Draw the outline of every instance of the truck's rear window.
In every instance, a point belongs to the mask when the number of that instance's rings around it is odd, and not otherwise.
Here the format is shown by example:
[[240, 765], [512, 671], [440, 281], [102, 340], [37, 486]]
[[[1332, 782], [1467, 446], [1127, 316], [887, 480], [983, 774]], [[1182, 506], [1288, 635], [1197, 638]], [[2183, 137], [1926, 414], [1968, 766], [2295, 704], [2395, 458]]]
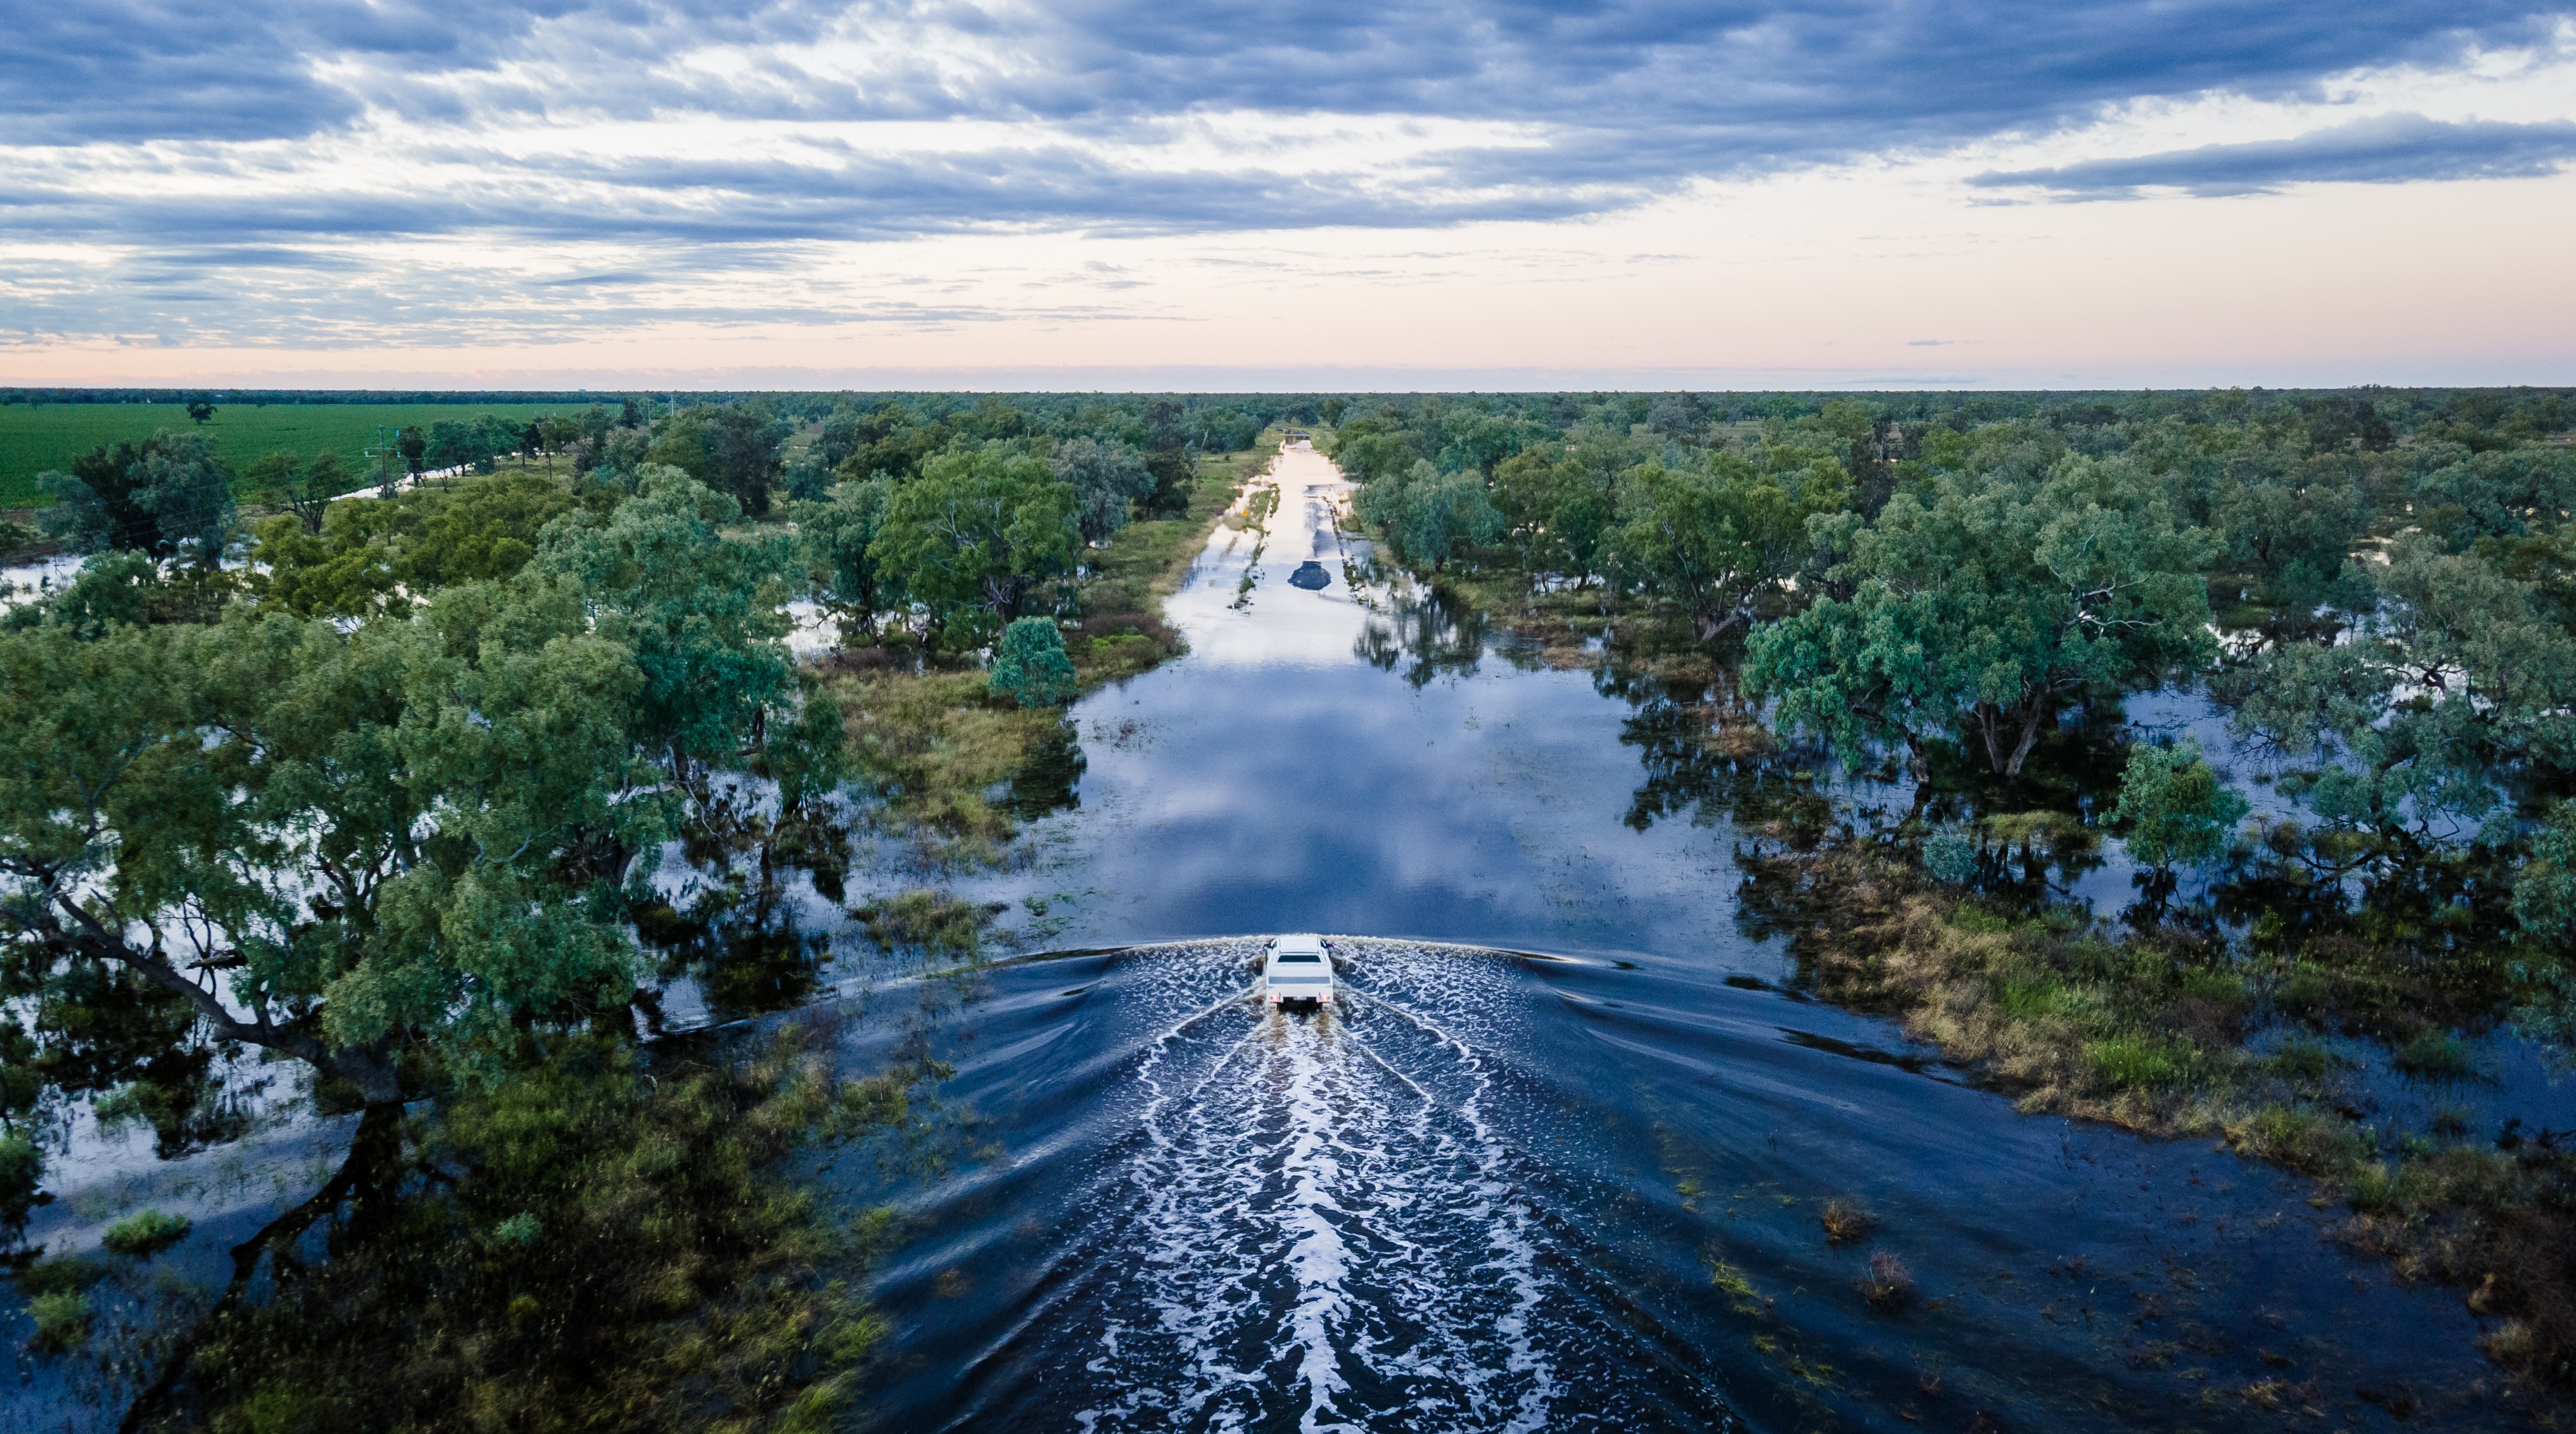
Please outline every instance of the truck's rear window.
[[1309, 952], [1281, 952], [1276, 959], [1282, 963], [1316, 963], [1321, 961], [1320, 954]]

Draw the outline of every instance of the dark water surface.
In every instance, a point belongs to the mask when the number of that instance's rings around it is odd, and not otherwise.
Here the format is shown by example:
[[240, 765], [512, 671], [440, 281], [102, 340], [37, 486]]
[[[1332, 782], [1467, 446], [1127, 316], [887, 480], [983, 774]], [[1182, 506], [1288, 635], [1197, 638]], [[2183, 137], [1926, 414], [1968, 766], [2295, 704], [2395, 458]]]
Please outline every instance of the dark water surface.
[[[1738, 932], [1731, 828], [1673, 819], [1634, 829], [1640, 753], [1619, 739], [1631, 711], [1581, 674], [1453, 662], [1463, 634], [1392, 629], [1425, 620], [1354, 602], [1327, 510], [1329, 467], [1292, 453], [1283, 508], [1247, 606], [1234, 604], [1252, 539], [1222, 536], [1173, 607], [1193, 654], [1076, 709], [1086, 758], [1076, 808], [1039, 823], [1028, 863], [965, 888], [1010, 903], [1024, 944], [1082, 951], [1004, 961], [921, 1005], [888, 988], [851, 1035], [866, 1054], [921, 1029], [958, 1072], [939, 1093], [964, 1160], [942, 1179], [885, 1184], [854, 1161], [826, 1176], [852, 1194], [898, 1202], [917, 1233], [887, 1258], [877, 1296], [897, 1326], [874, 1412], [891, 1429], [2137, 1429], [2503, 1427], [2456, 1295], [2404, 1289], [2326, 1244], [2308, 1185], [2195, 1142], [2159, 1143], [2019, 1113], [1880, 1023], [1783, 992], [1784, 957]], [[1248, 999], [1262, 933], [1331, 932], [1350, 1000], [1330, 1015], [1275, 1015]], [[1874, 1310], [1855, 1283], [1879, 1252], [1905, 1264], [1918, 1293], [1898, 1312]], [[1860, 1200], [1878, 1219], [1868, 1238], [1830, 1245], [1817, 1216], [1834, 1197]], [[1336, 575], [1320, 593], [1279, 581], [1312, 555]], [[853, 895], [911, 879], [885, 864], [852, 876]]]

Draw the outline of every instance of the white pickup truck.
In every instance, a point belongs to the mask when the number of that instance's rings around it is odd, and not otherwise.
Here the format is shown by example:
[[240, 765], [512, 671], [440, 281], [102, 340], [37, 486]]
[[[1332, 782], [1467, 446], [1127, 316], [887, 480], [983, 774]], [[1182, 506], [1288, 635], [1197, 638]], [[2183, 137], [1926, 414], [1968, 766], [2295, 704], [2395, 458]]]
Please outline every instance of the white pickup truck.
[[1334, 976], [1332, 963], [1320, 937], [1309, 934], [1277, 936], [1265, 949], [1262, 971], [1262, 984], [1265, 1001], [1272, 1006], [1300, 1002], [1322, 1006], [1334, 1004]]

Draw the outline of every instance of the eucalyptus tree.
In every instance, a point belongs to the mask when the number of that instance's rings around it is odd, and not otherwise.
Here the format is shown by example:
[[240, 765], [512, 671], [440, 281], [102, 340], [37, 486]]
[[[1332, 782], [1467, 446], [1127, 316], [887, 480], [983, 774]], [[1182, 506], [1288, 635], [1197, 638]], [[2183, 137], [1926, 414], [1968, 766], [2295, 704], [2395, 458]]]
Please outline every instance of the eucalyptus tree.
[[782, 472], [784, 444], [789, 427], [766, 414], [740, 405], [693, 407], [672, 416], [657, 428], [648, 460], [683, 470], [698, 481], [732, 498], [744, 512], [756, 517], [769, 512], [772, 487]]
[[139, 445], [128, 442], [102, 446], [76, 459], [69, 474], [50, 472], [39, 475], [40, 484], [59, 501], [42, 519], [50, 531], [84, 550], [116, 549], [147, 552], [162, 558], [190, 558], [209, 572], [218, 565], [237, 518], [229, 471], [216, 455], [212, 438], [202, 432], [164, 430]]
[[390, 1110], [432, 1069], [468, 1066], [515, 1030], [623, 1023], [640, 974], [628, 918], [641, 856], [693, 817], [718, 766], [774, 777], [791, 804], [838, 781], [839, 717], [779, 642], [789, 540], [728, 537], [731, 501], [670, 473], [604, 520], [569, 513], [547, 528], [537, 557], [507, 579], [459, 582], [416, 604], [383, 604], [355, 619], [300, 616], [279, 603], [237, 603], [215, 624], [43, 621], [0, 630], [0, 993], [13, 1001], [3, 1034], [42, 1045], [79, 1040], [85, 991], [122, 990], [185, 1013], [164, 1041], [205, 1037], [302, 1061], [349, 1104]]
[[846, 636], [876, 640], [879, 615], [903, 601], [901, 584], [887, 570], [873, 547], [884, 524], [893, 485], [880, 478], [838, 483], [822, 501], [792, 503], [787, 511], [797, 528], [811, 593], [818, 604], [838, 619]]
[[1616, 520], [1615, 473], [1608, 465], [1587, 462], [1577, 455], [1551, 453], [1551, 445], [1532, 445], [1497, 464], [1488, 494], [1505, 521], [1505, 535], [1520, 551], [1523, 565], [1534, 574], [1553, 574], [1572, 579], [1577, 592], [1589, 588], [1607, 567], [1608, 539]]
[[1009, 620], [1021, 616], [1040, 583], [1069, 574], [1080, 540], [1075, 489], [1057, 479], [1045, 460], [991, 446], [942, 452], [925, 462], [921, 476], [892, 488], [882, 525], [869, 550], [883, 572], [899, 580], [911, 598], [928, 606], [934, 631], [946, 645], [962, 648], [985, 646]]
[[1364, 486], [1380, 479], [1401, 476], [1421, 457], [1401, 418], [1391, 413], [1372, 413], [1355, 418], [1337, 431], [1331, 456], [1349, 479]]
[[1734, 454], [1711, 454], [1702, 466], [1678, 470], [1650, 461], [1621, 478], [1618, 493], [1620, 524], [1609, 534], [1612, 570], [1646, 592], [1676, 604], [1691, 619], [1695, 636], [1703, 642], [1752, 619], [1796, 572], [1807, 550], [1806, 518], [1840, 510], [1850, 486], [1839, 468], [1827, 463], [1817, 472], [1802, 474], [1795, 488]]
[[1874, 742], [1902, 742], [1921, 764], [1925, 742], [1963, 732], [1981, 744], [1992, 772], [2016, 776], [2040, 733], [2067, 704], [2183, 676], [2215, 656], [2202, 569], [2215, 547], [2206, 531], [2181, 526], [2151, 480], [2123, 461], [2068, 458], [2037, 482], [1957, 474], [1923, 495], [1900, 492], [1866, 525], [1855, 514], [1819, 515], [1809, 525], [1820, 544], [1849, 554], [1827, 577], [1852, 587], [1849, 599], [1829, 597], [1751, 636], [1744, 675], [1754, 693], [1777, 698], [1779, 722], [1824, 736], [1856, 761]]
[[2428, 534], [2402, 538], [2387, 564], [2369, 564], [2370, 594], [2338, 641], [2293, 643], [2255, 654], [2215, 684], [2240, 729], [2282, 755], [2302, 762], [2280, 785], [2299, 799], [2355, 867], [2467, 844], [2510, 845], [2523, 797], [2576, 765], [2576, 648], [2530, 584], [2514, 580], [2474, 557], [2445, 553]]
[[[404, 1098], [406, 1058], [430, 1044], [527, 1019], [574, 1019], [621, 1006], [633, 988], [625, 937], [594, 852], [603, 844], [630, 850], [660, 830], [659, 771], [635, 759], [629, 734], [639, 675], [624, 649], [583, 629], [578, 604], [559, 592], [445, 594], [433, 620], [338, 625], [239, 608], [215, 625], [115, 626], [91, 641], [57, 623], [0, 635], [0, 981], [38, 1010], [80, 1011], [81, 992], [138, 987], [186, 1010], [181, 1029], [302, 1061], [353, 1104], [384, 1106]], [[77, 1039], [80, 1020], [32, 1032], [39, 1041]]]
[[534, 474], [500, 474], [451, 489], [405, 491], [392, 497], [328, 504], [314, 528], [282, 515], [257, 527], [250, 587], [266, 602], [304, 615], [361, 616], [389, 606], [408, 608], [435, 591], [458, 583], [510, 577], [533, 558], [544, 526], [581, 505], [558, 485]]
[[2421, 526], [2446, 538], [2453, 547], [2466, 547], [2480, 537], [2518, 538], [2539, 525], [2554, 525], [2576, 507], [2576, 456], [2563, 448], [2538, 444], [2521, 444], [2474, 453], [2447, 450], [2455, 460], [2431, 469], [2416, 484], [2412, 499]]
[[2563, 1055], [2576, 1047], [2576, 971], [2564, 954], [2576, 950], [2576, 801], [2558, 803], [2531, 842], [2531, 855], [2514, 882], [2512, 910], [2524, 939], [2523, 958], [2512, 964], [2517, 986], [2516, 1024], [2526, 1033], [2552, 1044]]
[[275, 451], [258, 460], [246, 474], [256, 495], [265, 501], [282, 505], [313, 535], [322, 532], [324, 516], [333, 499], [349, 489], [352, 482], [336, 453], [324, 453], [309, 460], [288, 451]]
[[1474, 471], [1442, 472], [1427, 460], [1415, 459], [1408, 470], [1373, 477], [1362, 486], [1352, 501], [1355, 514], [1364, 522], [1381, 531], [1396, 561], [1416, 571], [1440, 572], [1462, 550], [1495, 542], [1505, 530], [1505, 519], [1489, 499], [1484, 479]]
[[1143, 455], [1128, 445], [1083, 437], [1059, 444], [1049, 461], [1056, 478], [1071, 487], [1077, 496], [1076, 524], [1085, 544], [1101, 543], [1128, 522], [1132, 504], [1153, 494], [1158, 484]]
[[[830, 783], [839, 736], [828, 702], [783, 644], [792, 624], [782, 611], [799, 558], [796, 537], [774, 528], [727, 534], [743, 513], [731, 498], [673, 471], [646, 468], [640, 493], [597, 522], [570, 514], [546, 527], [530, 572], [576, 594], [592, 630], [625, 646], [642, 677], [634, 719], [639, 742], [681, 787], [701, 796], [710, 771], [773, 758], [807, 782]], [[811, 793], [801, 788], [786, 793], [791, 802]]]
[[2330, 459], [2285, 462], [2227, 475], [2211, 496], [2211, 522], [2224, 536], [2228, 566], [2254, 579], [2261, 601], [2282, 610], [2282, 618], [2304, 621], [2314, 607], [2345, 594], [2340, 587], [2351, 580], [2348, 556], [2375, 516], [2367, 493], [2338, 460]]

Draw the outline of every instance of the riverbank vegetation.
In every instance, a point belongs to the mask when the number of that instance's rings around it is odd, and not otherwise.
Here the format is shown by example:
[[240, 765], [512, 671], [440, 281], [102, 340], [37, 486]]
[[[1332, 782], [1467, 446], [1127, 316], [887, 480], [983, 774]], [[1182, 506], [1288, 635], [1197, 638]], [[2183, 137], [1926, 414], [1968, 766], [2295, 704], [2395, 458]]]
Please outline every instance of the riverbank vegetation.
[[[849, 1397], [876, 1329], [857, 1293], [869, 1217], [800, 1204], [787, 1181], [801, 1150], [910, 1130], [940, 1072], [919, 1058], [843, 1073], [824, 1025], [732, 1049], [671, 1031], [809, 1004], [834, 958], [971, 968], [995, 913], [927, 891], [847, 893], [850, 843], [864, 828], [913, 850], [924, 877], [1003, 855], [1021, 823], [1071, 801], [1082, 753], [1060, 703], [1176, 653], [1158, 608], [1288, 423], [1325, 420], [1382, 552], [1430, 591], [1368, 655], [1431, 676], [1478, 653], [1489, 617], [1628, 698], [1644, 772], [1629, 821], [1723, 813], [1745, 834], [1745, 919], [1781, 937], [1818, 993], [1900, 1019], [2030, 1107], [2216, 1141], [2315, 1176], [2353, 1245], [2461, 1290], [2501, 1365], [2563, 1385], [2576, 1352], [2566, 1135], [2391, 1099], [2476, 1081], [2495, 1039], [2563, 1050], [2576, 1035], [2575, 447], [2564, 393], [2374, 393], [1152, 400], [774, 395], [680, 407], [627, 402], [395, 435], [402, 493], [331, 502], [350, 467], [284, 448], [243, 465], [194, 423], [81, 449], [48, 483], [47, 540], [89, 554], [75, 578], [0, 615], [0, 1229], [46, 1359], [116, 1358], [168, 1428], [431, 1427], [545, 1407], [595, 1427], [805, 1427]], [[164, 1158], [222, 1146], [286, 1104], [353, 1118], [341, 1170], [235, 1251], [232, 1285], [168, 1294], [179, 1209], [95, 1255], [47, 1215], [76, 1131], [146, 1130]], [[2146, 690], [2190, 694], [2233, 731], [2224, 754], [2127, 722]], [[850, 912], [862, 952], [795, 926], [801, 886]], [[2076, 896], [2119, 846], [2135, 873], [2124, 909], [2097, 913]], [[128, 1340], [119, 1323], [149, 1295], [170, 1327]], [[341, 1370], [323, 1331], [381, 1356]], [[630, 1269], [606, 1255], [648, 1221]]]
[[273, 1250], [280, 1270], [264, 1300], [237, 1276], [127, 1422], [138, 1429], [428, 1429], [462, 1427], [824, 1431], [849, 1404], [883, 1326], [860, 1295], [869, 1250], [891, 1217], [828, 1210], [792, 1176], [788, 1161], [801, 1148], [893, 1135], [912, 1120], [910, 1090], [936, 1070], [903, 1068], [860, 1079], [836, 1070], [829, 1020], [807, 1017], [744, 1050], [664, 1055], [649, 1072], [621, 1042], [579, 1038], [514, 1062], [510, 1080], [464, 1089], [405, 1131], [361, 1134], [401, 1148], [400, 1162], [347, 1191], [348, 1212], [322, 1259], [298, 1259], [291, 1225], [234, 1254], [237, 1268]]
[[[992, 860], [1024, 822], [1068, 804], [1082, 765], [1076, 735], [1057, 704], [996, 700], [988, 671], [956, 645], [988, 631], [925, 615], [917, 625], [887, 624], [880, 615], [901, 593], [887, 574], [847, 571], [834, 594], [857, 595], [861, 614], [841, 617], [842, 645], [820, 665], [846, 716], [850, 754], [863, 782], [880, 797], [890, 826], [933, 868]], [[1191, 458], [1190, 477], [1136, 519], [1115, 526], [1063, 574], [1065, 591], [1049, 603], [1076, 693], [1147, 670], [1181, 651], [1180, 637], [1161, 618], [1161, 601], [1175, 591], [1215, 520], [1269, 460], [1270, 448]], [[874, 494], [837, 488], [829, 503], [846, 511]], [[810, 520], [813, 531], [835, 521], [835, 515]]]
[[[853, 822], [998, 842], [1011, 816], [1065, 796], [1080, 762], [1059, 704], [1082, 686], [1137, 673], [1178, 649], [1153, 611], [1244, 474], [1261, 423], [1228, 406], [928, 402], [703, 404], [668, 413], [603, 407], [442, 477], [429, 433], [401, 493], [331, 501], [336, 466], [284, 457], [264, 465], [275, 511], [244, 518], [231, 465], [192, 429], [95, 449], [48, 481], [54, 539], [91, 554], [70, 582], [14, 602], [0, 623], [0, 1220], [47, 1358], [98, 1363], [84, 1387], [156, 1428], [822, 1427], [855, 1389], [877, 1328], [858, 1293], [864, 1241], [782, 1181], [799, 1148], [902, 1132], [935, 1068], [919, 1058], [843, 1077], [825, 1027], [745, 1053], [669, 1036], [675, 994], [707, 1021], [774, 1012], [813, 1000], [829, 939], [796, 930], [789, 880], [839, 902]], [[220, 1145], [298, 1103], [357, 1119], [340, 1171], [233, 1252], [234, 1278], [219, 1292], [118, 1273], [117, 1318], [93, 1317], [92, 1255], [23, 1242], [83, 1129], [149, 1128], [164, 1159]], [[933, 976], [978, 960], [990, 911], [902, 892], [852, 914], [881, 955]], [[824, 614], [840, 640], [819, 664], [793, 654], [799, 601]]]
[[[1829, 999], [1891, 1015], [2031, 1108], [2225, 1144], [2316, 1177], [2349, 1245], [2460, 1290], [2498, 1363], [2545, 1384], [2576, 1389], [2575, 1132], [2470, 1125], [2434, 1095], [2480, 1076], [2488, 1038], [2522, 1041], [2563, 1062], [2575, 1026], [2576, 848], [2576, 403], [2561, 391], [1744, 398], [1675, 395], [1361, 404], [1334, 449], [1360, 488], [1353, 511], [1431, 599], [1408, 606], [1418, 664], [1481, 650], [1483, 622], [1519, 629], [1524, 659], [1592, 669], [1637, 705], [1627, 733], [1647, 768], [1630, 820], [1723, 813], [1745, 834], [1745, 920], [1785, 940], [1804, 982]], [[2231, 771], [2194, 740], [2128, 724], [2124, 703], [2153, 690], [2226, 724]], [[2118, 846], [2134, 874], [2126, 907], [2097, 913], [2075, 891]]]

